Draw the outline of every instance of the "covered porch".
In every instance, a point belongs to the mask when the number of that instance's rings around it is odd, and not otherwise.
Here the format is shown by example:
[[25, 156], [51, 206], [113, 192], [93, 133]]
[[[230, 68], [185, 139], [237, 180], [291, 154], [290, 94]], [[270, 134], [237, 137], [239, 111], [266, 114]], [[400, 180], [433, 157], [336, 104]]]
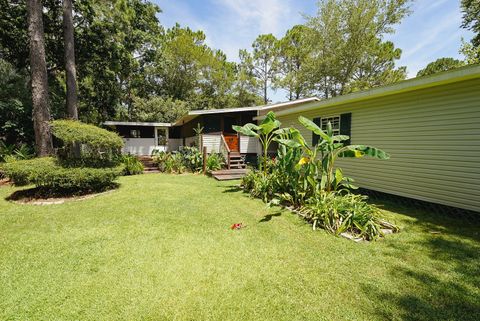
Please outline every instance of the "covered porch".
[[127, 122], [107, 121], [104, 124], [117, 132], [124, 140], [124, 147], [122, 151], [124, 153], [140, 156], [146, 156], [150, 155], [155, 151], [169, 151], [178, 149], [177, 142], [169, 139], [169, 131], [172, 125], [171, 123], [147, 122]]

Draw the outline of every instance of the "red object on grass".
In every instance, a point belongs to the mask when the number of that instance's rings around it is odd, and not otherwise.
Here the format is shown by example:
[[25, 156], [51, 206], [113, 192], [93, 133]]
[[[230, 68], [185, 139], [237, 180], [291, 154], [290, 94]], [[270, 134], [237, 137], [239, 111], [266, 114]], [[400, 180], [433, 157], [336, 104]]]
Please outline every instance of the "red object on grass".
[[245, 227], [243, 224], [244, 223], [237, 223], [233, 224], [230, 228], [230, 229], [235, 230]]

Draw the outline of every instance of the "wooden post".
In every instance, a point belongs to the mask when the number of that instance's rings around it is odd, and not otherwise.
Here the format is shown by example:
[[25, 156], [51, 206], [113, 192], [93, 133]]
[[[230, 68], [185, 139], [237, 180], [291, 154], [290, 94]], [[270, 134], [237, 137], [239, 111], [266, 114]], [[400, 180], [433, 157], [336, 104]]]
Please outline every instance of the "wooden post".
[[227, 169], [229, 170], [231, 169], [230, 156], [230, 151], [228, 151], [227, 156]]
[[206, 175], [206, 171], [207, 157], [207, 147], [205, 146], [203, 146], [203, 174]]

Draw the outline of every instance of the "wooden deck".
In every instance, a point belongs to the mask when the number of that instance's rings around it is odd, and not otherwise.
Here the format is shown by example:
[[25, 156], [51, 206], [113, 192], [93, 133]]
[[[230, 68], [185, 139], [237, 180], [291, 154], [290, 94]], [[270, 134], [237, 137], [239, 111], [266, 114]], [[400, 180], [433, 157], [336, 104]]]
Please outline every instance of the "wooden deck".
[[214, 178], [221, 181], [226, 180], [233, 180], [242, 178], [246, 174], [248, 170], [243, 168], [241, 169], [229, 169], [214, 171], [211, 173]]

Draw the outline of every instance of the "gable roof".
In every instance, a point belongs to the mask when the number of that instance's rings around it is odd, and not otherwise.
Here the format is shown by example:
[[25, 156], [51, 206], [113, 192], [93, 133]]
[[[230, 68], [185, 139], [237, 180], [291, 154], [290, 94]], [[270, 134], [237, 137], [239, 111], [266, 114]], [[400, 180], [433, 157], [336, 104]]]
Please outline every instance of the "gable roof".
[[[386, 96], [401, 93], [427, 88], [458, 82], [471, 79], [480, 78], [480, 65], [471, 65], [460, 68], [431, 75], [427, 76], [414, 78], [402, 81], [389, 85], [378, 87], [364, 91], [356, 92], [319, 101], [315, 103], [305, 105], [286, 109], [274, 113], [278, 116], [287, 115], [320, 108], [328, 107]], [[265, 117], [259, 116], [254, 119], [261, 119]]]

